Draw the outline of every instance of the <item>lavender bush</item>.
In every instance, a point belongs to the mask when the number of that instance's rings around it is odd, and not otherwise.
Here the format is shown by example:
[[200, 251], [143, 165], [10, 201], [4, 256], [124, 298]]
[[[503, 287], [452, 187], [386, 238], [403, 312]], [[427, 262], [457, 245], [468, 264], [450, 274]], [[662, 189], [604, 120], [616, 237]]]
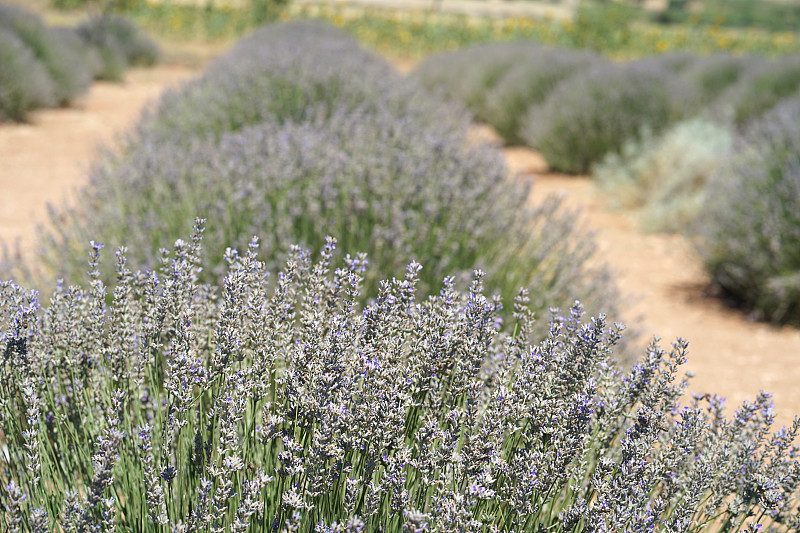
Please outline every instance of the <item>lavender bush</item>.
[[339, 259], [330, 238], [315, 263], [307, 250], [292, 247], [285, 268], [271, 276], [253, 239], [245, 252], [227, 251], [228, 272], [220, 289], [200, 284], [202, 224], [199, 220], [192, 238], [162, 252], [159, 268], [131, 272], [123, 248], [116, 252], [117, 283], [107, 287], [100, 277], [101, 245], [92, 243], [88, 287], [59, 285], [48, 305], [41, 309], [36, 294], [7, 281], [0, 284], [0, 442], [2, 526], [10, 532], [147, 531], [411, 532], [492, 531], [757, 531], [767, 523], [770, 531], [797, 531], [798, 448], [794, 443], [800, 422], [770, 434], [773, 415], [766, 393], [726, 416], [722, 399], [707, 395], [679, 404], [689, 382], [679, 375], [688, 344], [680, 339], [667, 351], [654, 342], [634, 368], [624, 373], [612, 361], [621, 326], [607, 324], [603, 316], [587, 320], [577, 302], [565, 316], [555, 315], [542, 343], [531, 342], [532, 316], [524, 289], [514, 301], [513, 321], [502, 326], [500, 298], [484, 295], [484, 273], [477, 271], [467, 293], [445, 278], [438, 294], [419, 293], [420, 263], [409, 263], [404, 278], [383, 281], [373, 303], [359, 307], [366, 258], [360, 254]]
[[520, 122], [530, 107], [542, 104], [552, 92], [558, 83], [579, 71], [604, 62], [602, 58], [594, 54], [558, 49], [531, 46], [525, 57], [509, 69], [494, 86], [485, 93], [485, 110], [482, 114], [482, 118], [494, 127], [508, 144], [519, 144], [523, 141], [520, 129]]
[[454, 51], [435, 54], [422, 61], [412, 74], [412, 78], [425, 87], [434, 91], [443, 97], [460, 102], [472, 111], [477, 119], [492, 122], [489, 94], [492, 89], [504, 76], [507, 72], [518, 65], [537, 60], [540, 46], [528, 43], [499, 42], [475, 45]]
[[36, 58], [46, 67], [53, 84], [56, 105], [68, 105], [87, 90], [92, 80], [92, 74], [81, 53], [70, 39], [62, 39], [60, 33], [45, 25], [39, 16], [15, 6], [0, 4], [0, 27], [11, 29], [33, 53]]
[[715, 54], [707, 57], [697, 58], [690, 67], [684, 70], [681, 75], [698, 93], [698, 104], [704, 107], [709, 105], [717, 99], [728, 89], [747, 76], [750, 71], [764, 59], [752, 57], [733, 56], [729, 54]]
[[99, 16], [91, 18], [77, 27], [76, 32], [84, 42], [97, 50], [101, 60], [100, 68], [95, 72], [95, 78], [117, 81], [121, 80], [125, 70], [132, 66], [152, 66], [158, 61], [159, 51], [157, 43], [142, 33], [140, 29], [129, 19], [121, 15], [109, 14], [104, 14]]
[[454, 106], [430, 98], [412, 84], [406, 83], [388, 62], [360, 48], [357, 42], [333, 26], [317, 21], [297, 21], [265, 26], [239, 42], [229, 53], [212, 64], [202, 76], [179, 89], [166, 93], [156, 107], [139, 125], [137, 135], [156, 142], [185, 142], [195, 138], [218, 138], [225, 133], [266, 121], [279, 123], [304, 120], [309, 110], [354, 109], [358, 107], [391, 106], [399, 116], [407, 115], [431, 127], [446, 131], [465, 128], [469, 119]]
[[[203, 282], [219, 283], [224, 267], [224, 251], [231, 244], [243, 248], [252, 234], [264, 235], [270, 269], [278, 267], [283, 258], [278, 253], [294, 242], [318, 251], [324, 244], [318, 232], [322, 226], [335, 231], [344, 245], [368, 252], [375, 268], [365, 281], [370, 294], [375, 292], [379, 280], [402, 272], [406, 255], [428, 264], [420, 282], [425, 291], [437, 286], [446, 274], [467, 276], [476, 266], [485, 269], [496, 281], [491, 287], [510, 299], [520, 286], [528, 287], [534, 309], [545, 312], [549, 306], [567, 306], [579, 296], [591, 310], [615, 305], [619, 298], [607, 271], [594, 260], [594, 241], [576, 228], [577, 216], [553, 198], [535, 206], [527, 205], [529, 184], [510, 178], [499, 154], [487, 147], [467, 146], [467, 117], [396, 75], [384, 71], [384, 62], [368, 63], [369, 56], [337, 33], [334, 39], [357, 51], [357, 62], [347, 56], [310, 55], [307, 47], [291, 56], [277, 55], [283, 63], [293, 56], [301, 65], [286, 64], [283, 70], [266, 70], [258, 60], [263, 54], [254, 39], [271, 41], [270, 54], [298, 41], [291, 28], [297, 28], [302, 38], [324, 50], [333, 40], [324, 33], [314, 38], [306, 25], [268, 27], [232, 52], [231, 61], [221, 61], [216, 68], [242, 69], [242, 80], [250, 80], [241, 64], [264, 70], [260, 77], [270, 81], [258, 99], [249, 97], [255, 89], [248, 84], [248, 98], [236, 93], [213, 92], [212, 72], [187, 87], [187, 101], [215, 94], [219, 105], [184, 121], [178, 119], [184, 106], [176, 94], [169, 96], [152, 116], [146, 118], [123, 152], [109, 154], [94, 167], [90, 183], [74, 207], [53, 213], [53, 230], [43, 235], [41, 252], [33, 265], [48, 267], [44, 274], [30, 276], [41, 281], [56, 275], [77, 280], [85, 268], [74, 258], [87, 240], [100, 235], [107, 244], [143, 250], [130, 258], [137, 269], [155, 261], [152, 251], [187, 233], [196, 212], [220, 221], [207, 236], [210, 266], [202, 275]], [[335, 74], [341, 85], [335, 94], [321, 96], [308, 87], [318, 79]], [[253, 102], [276, 106], [258, 121], [250, 112]], [[299, 98], [270, 98], [272, 86], [287, 89]], [[204, 121], [215, 116], [191, 134], [165, 136]], [[371, 78], [370, 72], [384, 72], [389, 78]], [[252, 50], [256, 58], [246, 58], [245, 49]], [[232, 113], [243, 106], [247, 113]]]
[[570, 173], [585, 173], [607, 153], [619, 151], [625, 141], [639, 136], [647, 129], [657, 134], [682, 112], [675, 104], [681, 98], [682, 85], [662, 70], [645, 64], [630, 63], [625, 65], [608, 65], [580, 73], [563, 81], [543, 104], [531, 107], [521, 125], [525, 143], [540, 151], [552, 169]]
[[710, 191], [706, 207], [697, 227], [699, 235], [699, 249], [715, 286], [734, 301], [748, 309], [757, 317], [776, 322], [800, 323], [800, 210], [800, 100], [794, 99], [782, 104], [748, 127], [735, 143], [732, 157], [723, 164], [708, 186]]
[[[294, 240], [317, 250], [324, 244], [317, 233], [320, 226], [337, 230], [343, 244], [368, 251], [376, 273], [365, 280], [370, 290], [376, 289], [378, 278], [403, 271], [401, 255], [414, 256], [430, 265], [422, 277], [423, 288], [435, 286], [446, 273], [467, 272], [478, 264], [497, 277], [496, 289], [511, 296], [519, 286], [529, 287], [537, 309], [546, 310], [548, 305], [566, 305], [579, 294], [595, 305], [617, 301], [606, 271], [588, 266], [595, 245], [575, 227], [575, 213], [560, 209], [557, 199], [526, 209], [527, 185], [508, 179], [499, 155], [487, 148], [463, 149], [463, 135], [425, 131], [414, 120], [400, 119], [390, 112], [340, 111], [327, 118], [327, 111], [299, 124], [262, 123], [224, 136], [219, 143], [197, 141], [189, 148], [147, 142], [122, 156], [109, 156], [93, 170], [92, 181], [75, 209], [63, 212], [53, 221], [61, 233], [51, 234], [39, 260], [49, 262], [53, 270], [76, 280], [83, 268], [71, 256], [95, 231], [110, 244], [153, 248], [165, 244], [185, 230], [193, 212], [203, 212], [221, 221], [206, 238], [212, 266], [203, 275], [203, 280], [217, 282], [224, 266], [223, 257], [227, 244], [244, 246], [252, 233], [264, 235], [270, 268], [283, 258], [276, 254]], [[138, 267], [153, 262], [155, 257], [138, 254], [131, 257]], [[92, 204], [89, 214], [82, 208]]]
[[800, 56], [785, 56], [771, 61], [762, 60], [754, 63], [744, 76], [718, 99], [713, 104], [719, 113], [727, 114], [739, 128], [743, 128], [777, 105], [782, 100], [797, 96], [800, 89]]
[[22, 121], [32, 109], [49, 106], [55, 104], [55, 89], [45, 67], [17, 35], [8, 28], [0, 27], [0, 80], [0, 121]]
[[642, 58], [636, 60], [637, 63], [648, 65], [652, 68], [679, 75], [692, 69], [700, 58], [692, 53], [676, 51]]
[[36, 108], [68, 105], [87, 91], [93, 79], [121, 79], [123, 71], [130, 65], [150, 65], [155, 61], [157, 50], [154, 43], [145, 37], [126, 18], [115, 16], [103, 17], [80, 26], [77, 34], [75, 29], [46, 26], [38, 15], [15, 6], [0, 4], [0, 63], [2, 67], [0, 74], [0, 121], [11, 120], [21, 121], [26, 119], [27, 112]]

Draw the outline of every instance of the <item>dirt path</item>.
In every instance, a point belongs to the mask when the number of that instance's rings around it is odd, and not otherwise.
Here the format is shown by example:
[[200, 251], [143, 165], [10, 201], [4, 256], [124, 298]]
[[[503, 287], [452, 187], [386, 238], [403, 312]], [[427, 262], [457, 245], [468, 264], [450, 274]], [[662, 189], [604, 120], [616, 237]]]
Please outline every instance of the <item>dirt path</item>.
[[74, 108], [35, 111], [29, 124], [0, 124], [0, 240], [10, 243], [19, 242], [23, 251], [29, 248], [35, 235], [35, 226], [47, 220], [47, 203], [62, 203], [76, 188], [85, 182], [89, 167], [100, 147], [113, 143], [117, 136], [133, 125], [144, 107], [155, 99], [167, 87], [176, 85], [198, 71], [187, 67], [170, 65], [147, 69], [133, 69], [128, 73], [124, 84], [96, 83]]
[[[638, 323], [643, 331], [657, 333], [667, 342], [679, 336], [690, 339], [690, 369], [696, 373], [693, 389], [698, 392], [715, 392], [727, 397], [732, 407], [764, 389], [773, 392], [780, 423], [788, 423], [800, 407], [800, 330], [780, 329], [748, 321], [742, 314], [723, 307], [717, 300], [703, 297], [704, 273], [689, 244], [677, 236], [639, 234], [629, 214], [611, 212], [603, 196], [589, 179], [548, 174], [541, 158], [525, 149], [506, 149], [505, 153], [512, 169], [536, 177], [532, 201], [552, 192], [566, 194], [571, 204], [583, 207], [586, 224], [596, 230], [601, 254], [616, 272], [621, 286], [639, 299], [628, 313], [629, 317], [642, 316]], [[134, 123], [143, 107], [167, 87], [176, 85], [198, 71], [196, 67], [163, 66], [150, 70], [130, 71], [125, 85], [96, 84], [78, 108], [36, 112], [30, 125], [0, 125], [0, 239], [7, 242], [19, 239], [24, 246], [31, 246], [36, 224], [46, 221], [46, 202], [60, 203], [75, 187], [83, 183], [99, 146], [113, 141], [116, 135]]]
[[725, 307], [719, 300], [703, 295], [708, 281], [694, 249], [682, 236], [639, 233], [630, 213], [612, 211], [608, 199], [589, 178], [549, 174], [542, 158], [529, 150], [514, 148], [504, 150], [512, 170], [536, 177], [531, 200], [542, 198], [549, 193], [565, 194], [570, 205], [582, 207], [587, 226], [595, 231], [600, 253], [615, 272], [620, 287], [634, 297], [635, 303], [628, 311], [628, 317], [639, 317], [637, 324], [646, 335], [658, 334], [666, 345], [679, 336], [690, 341], [688, 368], [695, 373], [691, 391], [715, 393], [728, 398], [728, 409], [733, 409], [747, 399], [752, 399], [762, 389], [772, 393], [778, 422], [789, 425], [795, 414], [800, 414], [800, 330], [789, 328], [778, 328], [750, 321], [744, 314]]

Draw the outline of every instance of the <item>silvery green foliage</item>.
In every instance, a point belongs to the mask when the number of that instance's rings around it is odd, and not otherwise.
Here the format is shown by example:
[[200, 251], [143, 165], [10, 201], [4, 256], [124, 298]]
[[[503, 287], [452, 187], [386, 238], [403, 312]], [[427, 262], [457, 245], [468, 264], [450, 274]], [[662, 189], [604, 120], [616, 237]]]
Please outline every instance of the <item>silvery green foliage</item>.
[[67, 28], [46, 26], [38, 15], [16, 6], [0, 4], [0, 114], [0, 121], [12, 120], [25, 121], [28, 112], [36, 108], [68, 105], [87, 91], [93, 79], [120, 79], [128, 65], [148, 65], [154, 62], [157, 50], [154, 43], [142, 35], [128, 19], [116, 16], [103, 17], [80, 26], [78, 30]]
[[101, 54], [98, 48], [87, 42], [79, 36], [75, 28], [71, 27], [55, 26], [49, 29], [57, 35], [59, 40], [72, 49], [76, 50], [89, 71], [93, 79], [96, 80], [103, 78], [100, 73], [103, 67]]
[[35, 108], [51, 106], [55, 104], [55, 89], [44, 65], [37, 59], [33, 53], [13, 31], [7, 28], [0, 27], [0, 63], [3, 67], [0, 71], [0, 121], [14, 120], [19, 121], [24, 120], [28, 112]]
[[522, 134], [527, 144], [541, 152], [552, 169], [572, 173], [585, 173], [608, 153], [620, 150], [626, 140], [635, 139], [647, 130], [657, 133], [682, 113], [676, 104], [680, 101], [684, 87], [675, 77], [652, 65], [634, 62], [628, 64], [599, 66], [566, 79], [554, 89], [544, 103], [531, 107], [522, 121]]
[[673, 125], [660, 136], [646, 134], [639, 140], [626, 142], [621, 152], [607, 155], [602, 162], [595, 166], [593, 173], [599, 184], [610, 193], [619, 207], [639, 210], [639, 220], [644, 230], [651, 231], [686, 232], [703, 208], [706, 197], [706, 184], [721, 162], [731, 156], [733, 136], [730, 128], [717, 124], [706, 119], [695, 118]]
[[483, 119], [494, 127], [508, 144], [518, 144], [523, 141], [520, 129], [520, 124], [528, 109], [542, 103], [552, 92], [558, 83], [577, 72], [603, 62], [602, 58], [592, 53], [542, 47], [530, 45], [528, 52], [500, 77], [495, 85], [486, 91]]
[[[308, 251], [293, 246], [283, 270], [269, 274], [255, 238], [244, 252], [227, 251], [228, 271], [220, 289], [200, 284], [202, 220], [189, 241], [179, 240], [153, 270], [131, 272], [123, 249], [116, 252], [117, 283], [107, 287], [100, 279], [101, 244], [91, 244], [88, 286], [59, 286], [48, 305], [40, 310], [37, 295], [10, 282], [0, 282], [0, 426], [9, 453], [2, 456], [3, 527], [13, 531], [165, 531], [296, 531], [306, 532], [413, 531], [705, 531], [712, 521], [719, 531], [752, 531], [769, 522], [773, 531], [797, 531], [798, 447], [793, 444], [800, 422], [770, 434], [773, 413], [766, 393], [726, 417], [721, 399], [711, 396], [678, 403], [689, 384], [678, 376], [688, 347], [679, 339], [668, 352], [654, 342], [630, 372], [618, 369], [612, 357], [621, 332], [601, 316], [588, 320], [577, 302], [565, 316], [554, 315], [544, 341], [532, 343], [532, 313], [523, 289], [513, 304], [513, 326], [499, 330], [501, 299], [484, 294], [484, 273], [477, 270], [466, 292], [446, 277], [437, 295], [417, 290], [422, 264], [410, 263], [403, 278], [384, 281], [372, 304], [358, 305], [366, 261], [363, 255], [339, 257], [330, 237], [315, 263]], [[36, 474], [28, 467], [32, 447], [46, 467]]]
[[[425, 291], [435, 288], [446, 274], [468, 279], [473, 268], [484, 268], [493, 278], [492, 288], [511, 299], [520, 286], [527, 287], [535, 310], [546, 312], [549, 306], [565, 307], [579, 297], [593, 310], [614, 305], [618, 299], [605, 269], [590, 265], [595, 245], [576, 228], [577, 216], [554, 200], [527, 207], [528, 185], [509, 178], [499, 154], [486, 147], [467, 147], [467, 117], [404, 80], [383, 63], [325, 25], [295, 25], [267, 27], [244, 42], [202, 78], [164, 100], [153, 115], [145, 119], [124, 152], [106, 155], [94, 168], [90, 184], [75, 207], [54, 214], [54, 230], [44, 238], [40, 261], [70, 280], [78, 279], [85, 268], [76, 259], [85, 241], [98, 236], [111, 247], [126, 245], [138, 252], [129, 259], [137, 269], [158, 260], [152, 252], [190, 230], [191, 220], [200, 212], [216, 221], [206, 234], [209, 268], [200, 275], [205, 282], [218, 283], [225, 268], [223, 257], [227, 246], [245, 247], [251, 235], [263, 235], [270, 269], [282, 263], [281, 251], [296, 241], [316, 251], [324, 246], [322, 227], [336, 233], [343, 245], [368, 252], [373, 268], [365, 281], [368, 294], [375, 295], [379, 280], [403, 272], [405, 257], [413, 257], [427, 265], [420, 282]], [[261, 94], [253, 85], [264, 80]], [[104, 280], [113, 277], [107, 268]]]
[[64, 39], [61, 33], [45, 25], [39, 16], [21, 8], [0, 3], [0, 27], [12, 30], [46, 68], [53, 83], [53, 93], [56, 105], [68, 105], [87, 90], [92, 80], [92, 73], [81, 52], [73, 39]]
[[734, 301], [752, 312], [754, 316], [776, 322], [800, 322], [800, 191], [800, 100], [794, 99], [779, 105], [761, 119], [749, 125], [735, 142], [732, 156], [722, 164], [713, 179], [709, 181], [706, 208], [697, 225], [700, 240], [698, 248], [712, 277], [712, 282]]
[[636, 60], [639, 63], [651, 65], [654, 68], [658, 68], [671, 73], [679, 75], [692, 69], [700, 58], [692, 53], [680, 51], [676, 51], [643, 58]]

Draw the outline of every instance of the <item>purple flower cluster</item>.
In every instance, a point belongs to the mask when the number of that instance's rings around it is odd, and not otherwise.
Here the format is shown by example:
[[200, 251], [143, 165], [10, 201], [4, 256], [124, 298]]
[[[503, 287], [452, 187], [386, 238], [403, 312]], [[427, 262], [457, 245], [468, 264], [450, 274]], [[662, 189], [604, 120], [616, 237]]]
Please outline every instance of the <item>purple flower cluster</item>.
[[[800, 422], [770, 434], [774, 417], [767, 393], [743, 405], [729, 418], [717, 397], [699, 397], [682, 404], [689, 381], [680, 375], [689, 344], [679, 339], [668, 351], [654, 341], [639, 362], [626, 372], [614, 362], [622, 326], [608, 324], [604, 316], [588, 319], [577, 301], [566, 316], [553, 316], [543, 341], [536, 341], [528, 294], [522, 289], [513, 303], [513, 335], [497, 329], [502, 299], [485, 294], [485, 274], [477, 270], [467, 292], [446, 277], [438, 294], [420, 291], [421, 264], [410, 262], [404, 277], [381, 281], [379, 296], [365, 306], [357, 303], [365, 279], [364, 256], [339, 258], [334, 239], [328, 238], [315, 263], [309, 250], [292, 246], [283, 269], [270, 273], [254, 239], [243, 253], [228, 250], [225, 282], [219, 289], [201, 284], [203, 222], [198, 220], [191, 240], [178, 240], [154, 270], [129, 272], [121, 250], [117, 256], [118, 283], [108, 290], [99, 277], [100, 245], [91, 247], [89, 287], [60, 287], [47, 308], [38, 311], [34, 295], [6, 282], [0, 291], [0, 414], [0, 429], [8, 449], [1, 455], [3, 528], [13, 531], [161, 531], [168, 526], [174, 531], [431, 532], [462, 531], [708, 531], [755, 531], [762, 525], [772, 531], [798, 531], [800, 468], [795, 441]], [[35, 476], [28, 465], [33, 439], [43, 467]]]

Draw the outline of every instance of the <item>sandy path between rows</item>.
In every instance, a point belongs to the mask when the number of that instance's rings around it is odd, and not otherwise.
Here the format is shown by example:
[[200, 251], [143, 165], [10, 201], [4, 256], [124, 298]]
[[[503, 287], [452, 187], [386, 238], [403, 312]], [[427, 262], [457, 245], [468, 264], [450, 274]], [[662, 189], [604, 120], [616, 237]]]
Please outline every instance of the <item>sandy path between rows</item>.
[[[779, 421], [788, 424], [795, 412], [800, 413], [800, 331], [750, 322], [741, 313], [725, 308], [718, 301], [702, 296], [706, 279], [691, 246], [679, 236], [645, 235], [638, 232], [630, 215], [611, 211], [607, 202], [588, 178], [565, 177], [548, 173], [542, 159], [527, 149], [505, 149], [506, 156], [513, 171], [536, 176], [532, 202], [552, 192], [567, 195], [570, 205], [582, 206], [585, 224], [596, 231], [601, 255], [617, 273], [621, 287], [639, 299], [627, 313], [630, 318], [642, 315], [638, 325], [644, 332], [657, 333], [667, 342], [679, 336], [690, 339], [690, 368], [696, 375], [692, 389], [698, 392], [716, 392], [728, 398], [732, 407], [766, 389], [773, 392]], [[154, 99], [167, 87], [176, 85], [198, 71], [187, 67], [163, 66], [148, 70], [132, 70], [123, 85], [97, 83], [77, 108], [34, 112], [32, 125], [0, 125], [0, 237], [5, 242], [19, 240], [25, 248], [33, 242], [35, 225], [46, 220], [46, 202], [60, 203], [87, 178], [87, 169], [97, 153], [98, 146], [114, 142], [115, 136], [133, 124], [146, 104]]]
[[118, 135], [130, 128], [138, 119], [143, 108], [158, 97], [166, 87], [175, 86], [198, 71], [174, 64], [148, 69], [133, 69], [127, 73], [125, 84], [99, 82], [93, 85], [88, 94], [81, 98], [74, 107], [65, 109], [41, 110], [32, 113], [29, 124], [0, 124], [0, 238], [7, 243], [19, 243], [23, 252], [32, 246], [36, 225], [47, 220], [47, 203], [59, 204], [69, 198], [76, 188], [85, 182], [89, 167], [101, 147], [113, 144]]

